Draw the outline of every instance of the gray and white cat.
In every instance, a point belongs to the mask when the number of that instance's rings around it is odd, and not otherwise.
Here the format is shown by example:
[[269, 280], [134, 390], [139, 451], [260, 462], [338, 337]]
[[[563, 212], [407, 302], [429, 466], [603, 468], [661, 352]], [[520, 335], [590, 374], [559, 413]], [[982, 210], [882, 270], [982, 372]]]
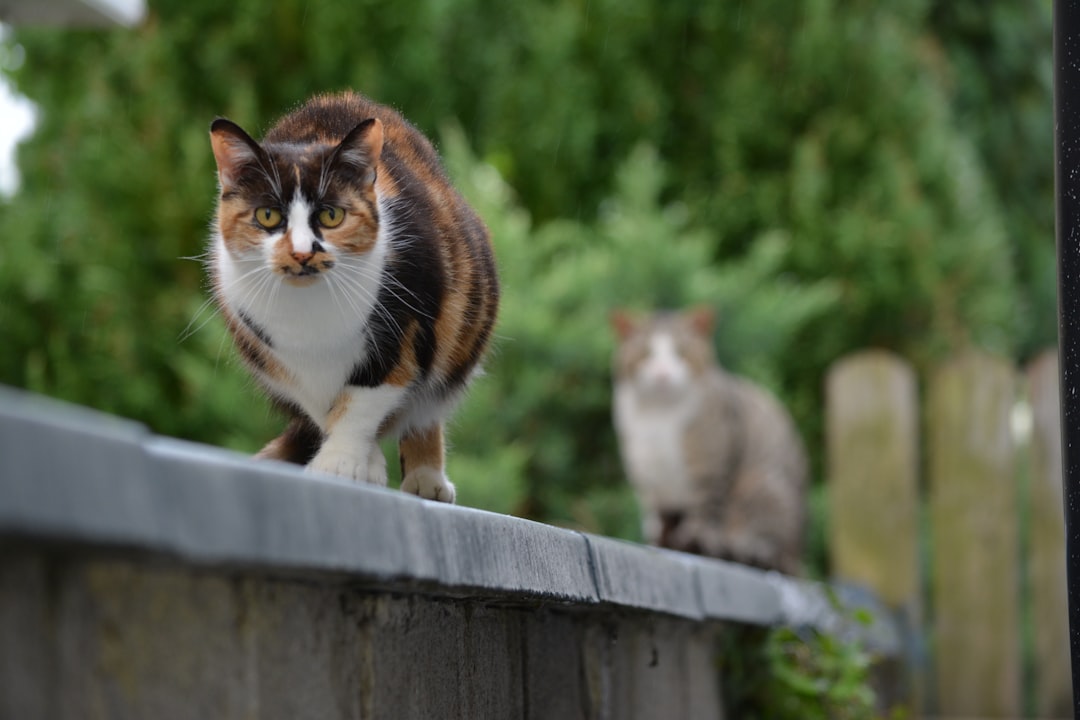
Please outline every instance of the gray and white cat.
[[619, 310], [611, 316], [618, 340], [614, 361], [614, 419], [624, 468], [642, 508], [644, 537], [651, 544], [796, 574], [800, 572], [805, 533], [807, 468], [804, 446], [788, 413], [769, 391], [722, 370], [715, 358], [712, 342], [713, 313], [703, 308], [679, 313], [658, 313], [639, 317]]

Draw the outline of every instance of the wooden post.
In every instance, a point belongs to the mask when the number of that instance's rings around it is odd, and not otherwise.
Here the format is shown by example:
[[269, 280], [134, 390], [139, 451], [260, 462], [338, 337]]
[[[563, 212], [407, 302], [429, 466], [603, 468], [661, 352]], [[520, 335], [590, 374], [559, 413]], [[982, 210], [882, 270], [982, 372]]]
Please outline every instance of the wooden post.
[[1010, 363], [974, 351], [945, 365], [933, 377], [929, 388], [928, 439], [930, 513], [932, 530], [935, 681], [938, 714], [945, 717], [1020, 717], [1018, 526], [1014, 452], [1010, 418], [1015, 399], [1015, 372]]
[[834, 579], [871, 588], [889, 607], [914, 612], [918, 601], [917, 471], [918, 465], [916, 387], [913, 371], [902, 359], [883, 351], [865, 351], [837, 362], [828, 374], [826, 386], [826, 420], [829, 497], [829, 546]]
[[1043, 353], [1030, 364], [1027, 373], [1032, 416], [1032, 432], [1030, 458], [1030, 516], [1029, 571], [1034, 639], [1034, 675], [1035, 713], [1042, 718], [1066, 718], [1072, 715], [1064, 517], [1062, 493], [1062, 458], [1057, 350], [1050, 350]]
[[[923, 631], [918, 554], [918, 420], [916, 380], [910, 365], [895, 355], [884, 351], [864, 351], [843, 359], [832, 366], [826, 381], [826, 419], [829, 516], [828, 535], [832, 579], [869, 588], [897, 615], [902, 626], [915, 635]], [[900, 687], [883, 688], [888, 702], [901, 701], [917, 712], [923, 694], [910, 657], [897, 659], [901, 666], [907, 664], [907, 678], [897, 678]]]

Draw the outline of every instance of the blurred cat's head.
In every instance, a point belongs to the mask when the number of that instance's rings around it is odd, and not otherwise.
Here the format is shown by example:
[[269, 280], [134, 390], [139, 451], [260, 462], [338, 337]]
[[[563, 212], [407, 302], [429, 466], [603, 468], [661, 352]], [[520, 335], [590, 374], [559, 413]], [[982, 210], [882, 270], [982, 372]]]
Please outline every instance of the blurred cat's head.
[[702, 307], [680, 312], [663, 312], [641, 315], [619, 310], [612, 313], [611, 320], [618, 341], [614, 359], [615, 383], [634, 389], [642, 398], [658, 402], [675, 401], [694, 391], [696, 379], [716, 364], [713, 348], [713, 334], [714, 316], [711, 309]]
[[383, 127], [378, 119], [369, 119], [349, 131], [343, 138], [311, 137], [309, 142], [257, 142], [233, 122], [220, 118], [211, 125], [211, 142], [218, 170], [221, 193], [216, 223], [221, 247], [234, 261], [262, 262], [264, 268], [295, 287], [309, 285], [336, 266], [371, 252], [378, 239], [379, 219], [375, 192], [376, 168], [383, 144]]

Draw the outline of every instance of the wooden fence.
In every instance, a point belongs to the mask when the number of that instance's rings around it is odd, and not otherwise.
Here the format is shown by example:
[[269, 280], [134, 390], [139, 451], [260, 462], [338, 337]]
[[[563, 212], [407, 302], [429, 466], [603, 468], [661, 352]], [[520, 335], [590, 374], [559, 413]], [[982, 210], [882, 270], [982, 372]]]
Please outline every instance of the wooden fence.
[[975, 351], [954, 359], [920, 379], [906, 362], [884, 351], [867, 351], [842, 359], [831, 369], [826, 382], [827, 465], [829, 496], [829, 541], [833, 579], [872, 588], [910, 630], [908, 693], [929, 714], [947, 718], [1071, 717], [1057, 355], [1046, 351], [1021, 373], [1006, 361]]

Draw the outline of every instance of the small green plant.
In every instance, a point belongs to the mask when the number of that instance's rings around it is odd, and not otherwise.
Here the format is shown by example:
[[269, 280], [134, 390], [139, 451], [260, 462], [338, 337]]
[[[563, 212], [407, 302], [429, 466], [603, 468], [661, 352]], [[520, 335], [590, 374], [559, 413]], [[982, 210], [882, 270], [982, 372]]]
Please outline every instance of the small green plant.
[[860, 718], [872, 716], [876, 696], [868, 683], [868, 670], [871, 659], [856, 644], [841, 641], [835, 637], [815, 630], [800, 634], [789, 628], [777, 628], [770, 633], [764, 648], [770, 669], [770, 695], [779, 702], [780, 716], [796, 718]]
[[767, 628], [735, 628], [729, 631], [724, 644], [723, 667], [724, 696], [730, 716], [753, 720], [878, 720], [882, 717], [897, 720], [908, 717], [906, 710], [895, 707], [883, 716], [879, 711], [877, 694], [871, 684], [872, 655], [856, 641], [846, 640], [819, 629]]

